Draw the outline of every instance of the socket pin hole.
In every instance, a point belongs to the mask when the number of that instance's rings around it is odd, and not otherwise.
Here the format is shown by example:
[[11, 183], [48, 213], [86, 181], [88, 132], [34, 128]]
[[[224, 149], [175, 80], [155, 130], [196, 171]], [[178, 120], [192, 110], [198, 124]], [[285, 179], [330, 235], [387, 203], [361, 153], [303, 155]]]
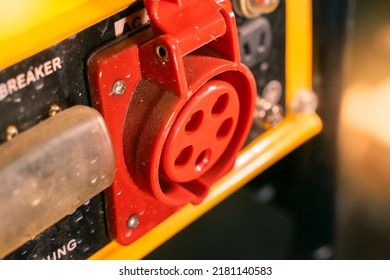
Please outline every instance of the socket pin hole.
[[174, 164], [176, 168], [179, 168], [185, 166], [190, 160], [192, 156], [193, 152], [193, 147], [190, 145], [183, 149], [177, 157]]
[[233, 120], [232, 118], [228, 118], [222, 123], [217, 132], [217, 138], [218, 140], [222, 140], [229, 135], [233, 127]]
[[197, 111], [191, 116], [185, 127], [185, 131], [188, 133], [196, 131], [201, 125], [203, 121], [204, 117], [204, 112], [201, 110]]
[[212, 108], [212, 115], [216, 117], [217, 116], [224, 112], [228, 105], [229, 100], [229, 96], [228, 93], [225, 93], [220, 96], [219, 97], [215, 103]]
[[195, 167], [197, 171], [201, 172], [207, 165], [210, 161], [211, 155], [211, 150], [209, 149], [205, 149], [207, 150], [202, 151], [197, 158], [195, 162]]

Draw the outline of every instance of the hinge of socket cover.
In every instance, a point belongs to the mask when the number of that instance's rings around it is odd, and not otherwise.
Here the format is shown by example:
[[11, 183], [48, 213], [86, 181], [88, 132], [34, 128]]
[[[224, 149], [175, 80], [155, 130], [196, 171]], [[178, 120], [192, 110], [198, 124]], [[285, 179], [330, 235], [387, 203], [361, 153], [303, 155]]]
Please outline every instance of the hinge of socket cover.
[[154, 31], [162, 35], [167, 34], [175, 38], [183, 56], [209, 43], [211, 47], [226, 55], [228, 59], [237, 62], [241, 61], [238, 47], [232, 48], [223, 47], [235, 45], [234, 38], [237, 38], [236, 28], [231, 28], [235, 22], [235, 18], [230, 8], [231, 6], [230, 2], [225, 0], [204, 0], [200, 1], [188, 0], [144, 0], [145, 6], [150, 17], [151, 25]]

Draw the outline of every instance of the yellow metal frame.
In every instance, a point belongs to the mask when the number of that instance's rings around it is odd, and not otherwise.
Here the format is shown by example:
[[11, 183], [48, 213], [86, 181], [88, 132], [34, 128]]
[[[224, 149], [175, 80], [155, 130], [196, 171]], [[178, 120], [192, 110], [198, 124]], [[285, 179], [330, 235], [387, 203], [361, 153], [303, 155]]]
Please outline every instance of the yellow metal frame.
[[[267, 131], [245, 148], [239, 155], [234, 169], [214, 185], [204, 202], [197, 206], [187, 205], [139, 239], [130, 245], [125, 247], [113, 241], [89, 259], [138, 259], [142, 258], [227, 197], [274, 163], [321, 131], [322, 127], [321, 121], [315, 113], [303, 114], [294, 114], [289, 108], [295, 92], [301, 88], [311, 88], [312, 78], [312, 19], [311, 0], [286, 0], [286, 96], [287, 111], [286, 118], [277, 126]], [[131, 0], [73, 0], [63, 1], [41, 0], [19, 0], [11, 2], [4, 0], [0, 0], [0, 43], [1, 47], [0, 58], [0, 70], [18, 62], [49, 47], [122, 10], [135, 1]]]
[[64, 1], [42, 0], [16, 0], [12, 1], [4, 0], [0, 0], [0, 44], [1, 48], [0, 55], [0, 70], [18, 62], [63, 40], [120, 11], [132, 4], [136, 0], [68, 0]]

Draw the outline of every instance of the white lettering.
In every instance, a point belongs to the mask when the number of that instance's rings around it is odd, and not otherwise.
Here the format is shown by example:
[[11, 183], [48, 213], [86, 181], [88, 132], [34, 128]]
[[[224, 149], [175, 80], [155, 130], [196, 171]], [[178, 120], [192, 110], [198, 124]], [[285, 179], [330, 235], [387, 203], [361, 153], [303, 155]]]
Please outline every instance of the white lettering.
[[30, 69], [27, 73], [27, 77], [26, 84], [29, 85], [31, 83], [36, 81], [36, 79], [34, 74]]
[[21, 74], [20, 74], [16, 77], [17, 85], [18, 89], [22, 89], [22, 88], [26, 87], [26, 85], [25, 74], [23, 73]]
[[69, 241], [67, 245], [67, 248], [69, 252], [73, 251], [77, 246], [76, 240], [74, 239], [73, 239]]
[[32, 67], [25, 73], [19, 73], [16, 77], [8, 79], [7, 81], [1, 82], [0, 80], [0, 101], [1, 101], [8, 97], [8, 96], [43, 78], [50, 75], [58, 70], [62, 69], [61, 59], [60, 57], [56, 57], [51, 60], [46, 61], [38, 66]]
[[43, 71], [43, 66], [42, 64], [40, 65], [39, 66], [34, 68], [34, 72], [35, 74], [36, 80], [40, 80], [38, 79], [46, 77], [45, 76], [45, 75]]
[[62, 256], [66, 256], [66, 254], [73, 251], [77, 247], [77, 243], [75, 239], [72, 239], [66, 244], [62, 246], [55, 251], [51, 253], [51, 254], [44, 258], [44, 260], [54, 260], [61, 259]]
[[45, 258], [42, 259], [46, 260], [56, 260], [56, 252], [53, 252], [52, 255], [49, 255]]
[[1, 83], [0, 86], [0, 101], [6, 98], [8, 95], [9, 94], [8, 91], [7, 85], [5, 83]]
[[48, 61], [43, 64], [44, 66], [44, 72], [46, 76], [47, 76], [53, 73], [52, 66], [52, 61]]
[[54, 59], [53, 57], [52, 63], [53, 67], [53, 71], [55, 72], [60, 69], [62, 69], [61, 61], [60, 57], [55, 57]]
[[115, 22], [114, 25], [115, 33], [116, 37], [119, 37], [128, 31], [133, 31], [138, 29], [145, 25], [150, 23], [150, 20], [146, 11], [146, 9], [142, 9], [142, 10], [130, 15]]
[[62, 247], [57, 249], [57, 253], [58, 259], [61, 259], [61, 257], [66, 255], [67, 252], [66, 247], [65, 245], [63, 246]]
[[123, 35], [124, 31], [124, 29], [126, 22], [126, 18], [123, 18], [119, 20], [114, 23], [115, 33], [116, 37], [118, 37], [122, 35]]
[[16, 82], [16, 79], [15, 78], [11, 78], [13, 79], [9, 79], [7, 82], [7, 85], [9, 94], [13, 94], [12, 93], [17, 91], [18, 90]]

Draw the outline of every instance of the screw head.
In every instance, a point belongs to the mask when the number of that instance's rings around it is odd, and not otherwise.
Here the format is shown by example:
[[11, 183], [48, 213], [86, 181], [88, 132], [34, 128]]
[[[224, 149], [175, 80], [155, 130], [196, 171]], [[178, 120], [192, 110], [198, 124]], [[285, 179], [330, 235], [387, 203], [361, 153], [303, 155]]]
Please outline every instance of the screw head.
[[312, 113], [316, 111], [318, 104], [318, 98], [316, 94], [312, 90], [308, 89], [301, 89], [296, 92], [294, 97], [293, 98], [291, 106], [292, 111], [296, 113]]
[[268, 129], [275, 126], [280, 123], [283, 119], [283, 115], [284, 111], [282, 107], [279, 105], [274, 105], [269, 102], [265, 98], [257, 97], [256, 105], [256, 109], [254, 115], [254, 120], [257, 125], [261, 128]]
[[52, 117], [59, 113], [60, 111], [61, 113], [61, 107], [55, 104], [54, 104], [50, 107], [49, 112], [49, 116]]
[[12, 125], [6, 128], [6, 137], [7, 141], [9, 141], [16, 137], [18, 134], [19, 133], [17, 127]]
[[280, 100], [282, 96], [282, 86], [280, 82], [276, 80], [271, 80], [271, 81], [267, 83], [262, 92], [262, 98], [263, 98], [273, 106], [277, 104]]
[[127, 222], [127, 226], [129, 229], [133, 229], [137, 228], [140, 222], [139, 220], [139, 216], [135, 214], [133, 215], [129, 218]]
[[283, 114], [284, 110], [283, 110], [282, 106], [278, 105], [274, 106], [273, 106], [269, 115], [267, 119], [267, 120], [271, 127], [273, 127], [280, 123], [283, 119]]
[[116, 96], [121, 96], [125, 93], [126, 89], [126, 83], [122, 80], [118, 80], [113, 84], [112, 89], [112, 93]]

